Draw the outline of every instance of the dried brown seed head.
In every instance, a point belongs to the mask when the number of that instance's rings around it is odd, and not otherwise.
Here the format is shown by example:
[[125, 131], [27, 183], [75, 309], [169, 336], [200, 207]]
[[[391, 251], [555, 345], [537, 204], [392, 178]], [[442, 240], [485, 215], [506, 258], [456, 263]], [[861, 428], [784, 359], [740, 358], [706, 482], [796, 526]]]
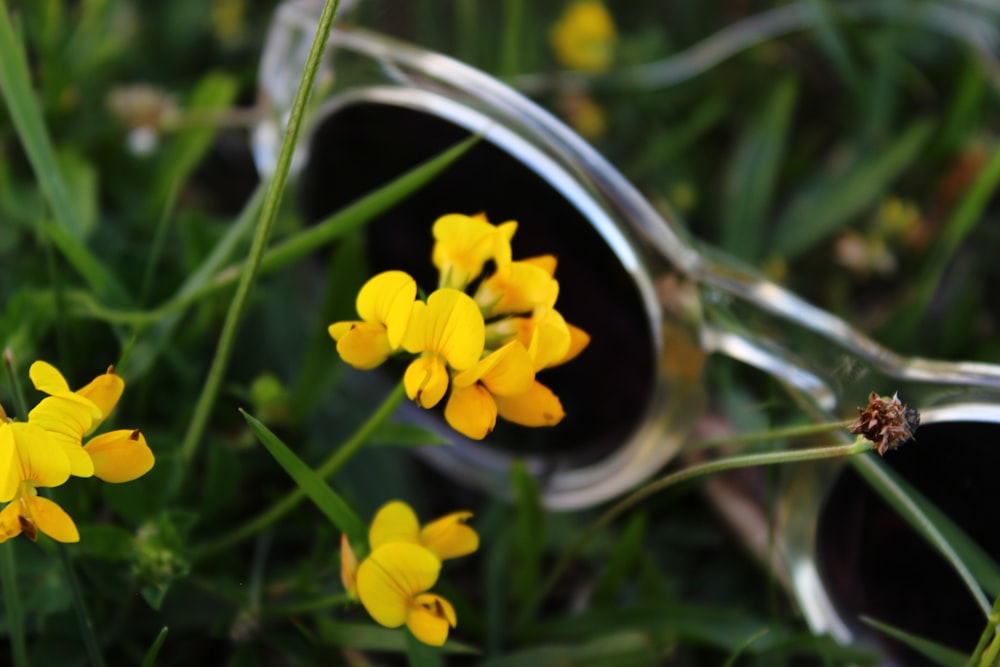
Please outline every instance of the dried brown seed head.
[[848, 427], [851, 434], [860, 435], [874, 443], [879, 454], [883, 455], [888, 451], [913, 438], [920, 421], [918, 411], [903, 404], [895, 393], [890, 399], [871, 392], [868, 405], [859, 409], [859, 418]]

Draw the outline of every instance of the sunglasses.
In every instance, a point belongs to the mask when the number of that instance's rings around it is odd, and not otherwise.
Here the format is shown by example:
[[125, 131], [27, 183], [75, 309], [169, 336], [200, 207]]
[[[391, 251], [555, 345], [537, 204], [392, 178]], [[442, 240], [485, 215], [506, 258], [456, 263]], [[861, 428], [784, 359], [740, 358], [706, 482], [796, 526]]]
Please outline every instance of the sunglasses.
[[[948, 516], [991, 557], [1000, 560], [1000, 539], [988, 514], [1000, 499], [989, 462], [1000, 456], [1000, 366], [900, 357], [846, 323], [687, 236], [673, 216], [655, 208], [593, 148], [545, 110], [490, 76], [444, 56], [357, 29], [334, 28], [324, 66], [331, 79], [293, 163], [300, 208], [306, 220], [320, 220], [473, 133], [482, 139], [443, 174], [365, 228], [366, 256], [373, 270], [402, 269], [426, 286], [433, 286], [430, 225], [442, 213], [486, 211], [492, 220], [518, 219], [517, 248], [521, 256], [554, 252], [559, 258], [560, 312], [593, 336], [586, 353], [572, 363], [546, 372], [546, 382], [562, 400], [568, 417], [555, 429], [526, 429], [504, 423], [485, 441], [422, 449], [417, 453], [451, 479], [498, 496], [509, 495], [509, 466], [520, 459], [537, 478], [545, 505], [554, 511], [590, 507], [638, 487], [674, 458], [707, 412], [709, 391], [700, 372], [705, 357], [719, 354], [756, 369], [777, 380], [822, 419], [851, 417], [872, 391], [897, 392], [923, 415], [914, 447], [904, 447], [884, 460], [853, 456], [851, 463], [800, 463], [784, 471], [777, 520], [779, 563], [812, 628], [848, 643], [868, 634], [858, 617], [865, 614], [920, 635], [971, 650], [983, 625], [983, 616], [942, 558], [865, 481], [886, 473], [914, 488]], [[260, 172], [271, 173], [287, 115], [316, 25], [316, 2], [287, 2], [279, 7], [264, 51], [260, 79], [266, 114], [253, 132], [253, 151]], [[416, 408], [407, 417], [439, 427], [444, 421]], [[929, 601], [947, 601], [947, 614], [928, 614]], [[928, 585], [911, 591], [914, 580]]]

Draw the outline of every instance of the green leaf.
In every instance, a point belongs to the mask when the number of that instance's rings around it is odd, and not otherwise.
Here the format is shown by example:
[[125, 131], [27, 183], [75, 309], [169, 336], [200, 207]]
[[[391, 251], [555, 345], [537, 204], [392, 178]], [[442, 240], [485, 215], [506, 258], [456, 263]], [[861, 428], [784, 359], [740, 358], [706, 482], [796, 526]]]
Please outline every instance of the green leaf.
[[748, 647], [769, 632], [769, 628], [762, 628], [750, 636], [732, 652], [722, 667], [733, 667], [738, 659], [747, 651]]
[[869, 617], [861, 616], [860, 620], [908, 646], [943, 667], [963, 667], [966, 663], [966, 656], [959, 652], [892, 626]]
[[791, 260], [809, 250], [849, 223], [853, 218], [876, 203], [896, 180], [915, 160], [928, 140], [933, 126], [928, 120], [913, 121], [889, 146], [857, 151], [847, 159], [841, 161], [836, 169], [816, 177], [812, 185], [804, 189], [788, 206], [776, 225], [770, 248], [774, 255]]
[[436, 647], [427, 645], [421, 642], [409, 631], [404, 631], [406, 642], [407, 656], [410, 667], [443, 667], [442, 652]]
[[653, 667], [660, 664], [667, 649], [649, 634], [633, 631], [626, 631], [618, 633], [603, 635], [579, 644], [549, 645], [527, 649], [485, 662], [483, 667], [547, 667], [551, 665], [559, 665], [563, 667]]
[[448, 445], [453, 444], [434, 431], [414, 424], [400, 423], [387, 423], [379, 427], [372, 435], [368, 445], [377, 446], [414, 447]]
[[141, 664], [141, 667], [154, 667], [156, 658], [160, 649], [165, 641], [168, 631], [168, 627], [164, 626], [158, 634], [155, 640], [148, 650]]
[[611, 551], [607, 559], [607, 564], [597, 583], [594, 596], [596, 601], [610, 601], [625, 581], [628, 574], [636, 569], [646, 536], [647, 520], [645, 513], [636, 513], [631, 516], [621, 533], [612, 543]]
[[[391, 652], [405, 652], [407, 648], [406, 629], [390, 629], [370, 623], [344, 622], [333, 620], [326, 616], [316, 616], [317, 639], [325, 644], [350, 649]], [[449, 639], [440, 650], [447, 654], [455, 654], [474, 655], [480, 653], [475, 647]]]
[[120, 303], [127, 303], [131, 300], [126, 290], [89, 250], [82, 242], [84, 225], [62, 174], [44, 121], [44, 117], [31, 84], [23, 46], [14, 31], [5, 2], [0, 0], [0, 87], [8, 112], [40, 186], [54, 214], [56, 224], [43, 226], [43, 230], [94, 291], [103, 298]]
[[[899, 475], [869, 456], [850, 457], [850, 462], [859, 473], [919, 534], [946, 559], [961, 579], [987, 618], [990, 612], [990, 605], [980, 588], [982, 580], [996, 586], [996, 566], [991, 564], [989, 557], [979, 552], [970, 539], [916, 490], [904, 482]], [[975, 574], [971, 569], [974, 565], [977, 569]], [[971, 554], [973, 560], [967, 561]]]
[[289, 449], [283, 442], [258, 420], [241, 409], [241, 413], [258, 439], [300, 488], [340, 531], [347, 535], [352, 544], [364, 546], [367, 542], [368, 527], [345, 501], [328, 486], [324, 480]]
[[545, 543], [545, 527], [540, 495], [536, 481], [522, 461], [518, 460], [511, 466], [512, 485], [515, 494], [516, 506], [514, 545], [515, 550], [514, 555], [516, 566], [513, 571], [515, 590], [518, 600], [522, 602], [530, 598], [538, 588]]
[[796, 79], [786, 78], [774, 86], [770, 94], [745, 131], [727, 169], [722, 216], [721, 244], [724, 249], [747, 261], [754, 261], [760, 258], [766, 239], [766, 231], [779, 171], [782, 165], [792, 112], [798, 95], [798, 83]]
[[62, 150], [57, 153], [57, 160], [59, 168], [65, 179], [68, 193], [72, 205], [78, 213], [81, 229], [81, 235], [84, 239], [92, 232], [97, 223], [98, 211], [98, 175], [94, 166], [76, 151]]

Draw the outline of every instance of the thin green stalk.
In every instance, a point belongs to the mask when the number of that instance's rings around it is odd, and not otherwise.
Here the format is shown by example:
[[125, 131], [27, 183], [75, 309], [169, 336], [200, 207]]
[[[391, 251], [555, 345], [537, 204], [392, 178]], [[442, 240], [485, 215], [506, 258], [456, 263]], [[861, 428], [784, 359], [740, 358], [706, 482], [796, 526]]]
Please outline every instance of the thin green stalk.
[[13, 662], [16, 667], [31, 667], [25, 639], [23, 617], [20, 603], [18, 582], [16, 570], [16, 560], [13, 541], [0, 545], [0, 582], [2, 582], [8, 636], [11, 643], [11, 651], [13, 658]]
[[854, 455], [872, 450], [872, 443], [865, 440], [859, 440], [851, 444], [819, 447], [798, 450], [750, 454], [728, 457], [694, 465], [666, 475], [642, 487], [614, 505], [594, 521], [573, 541], [553, 568], [534, 596], [523, 607], [515, 623], [515, 629], [527, 622], [539, 604], [561, 578], [584, 546], [596, 535], [622, 514], [652, 495], [683, 482], [733, 469], [798, 462]]
[[509, 80], [518, 75], [520, 50], [523, 39], [524, 13], [524, 0], [505, 0], [504, 5], [504, 29], [502, 33], [503, 44], [502, 51], [501, 76]]
[[[975, 649], [969, 659], [965, 664], [965, 667], [977, 667], [981, 663], [985, 651], [997, 635], [997, 630], [1000, 625], [1000, 597], [997, 597], [992, 607], [987, 625], [982, 633]], [[994, 646], [1000, 647], [1000, 642], [994, 642]]]
[[63, 286], [61, 281], [54, 251], [49, 242], [45, 239], [42, 244], [46, 259], [50, 282], [54, 296], [54, 315], [56, 344], [63, 373], [69, 376], [73, 375], [70, 363], [71, 359], [65, 325], [69, 320], [66, 314], [66, 306]]
[[11, 350], [8, 348], [4, 350], [3, 357], [7, 378], [17, 414], [23, 420], [27, 420], [28, 411], [27, 404], [23, 388], [17, 376], [13, 354]]
[[346, 593], [341, 592], [314, 599], [283, 605], [267, 606], [262, 609], [263, 613], [270, 615], [291, 616], [321, 611], [335, 607], [345, 606], [352, 603], [353, 599]]
[[728, 436], [698, 440], [684, 447], [684, 451], [688, 452], [736, 444], [751, 444], [776, 440], [792, 439], [836, 431], [846, 428], [853, 420], [846, 420], [839, 422], [830, 422], [800, 425], [747, 434], [735, 434]]
[[178, 189], [178, 184], [174, 183], [169, 190], [158, 221], [149, 253], [146, 262], [146, 266], [139, 293], [139, 304], [146, 304], [153, 280], [157, 272], [166, 242], [167, 233], [169, 229], [169, 223], [176, 205]]
[[61, 543], [57, 543], [57, 551], [59, 555], [60, 561], [70, 586], [74, 608], [89, 661], [92, 667], [106, 667], [101, 651], [92, 620], [88, 611], [81, 587], [66, 546]]
[[[396, 410], [405, 395], [405, 387], [400, 383], [371, 416], [339, 447], [316, 469], [316, 474], [325, 479], [334, 474], [364, 446], [378, 427], [382, 425]], [[226, 550], [235, 544], [279, 520], [300, 503], [306, 496], [300, 488], [296, 488], [265, 511], [253, 518], [237, 529], [196, 551], [195, 558]]]
[[248, 257], [244, 265], [236, 291], [227, 313], [214, 358], [180, 450], [183, 461], [190, 462], [196, 452], [221, 386], [228, 364], [237, 332], [261, 262], [264, 257], [277, 214], [306, 109], [339, 0], [327, 0], [320, 15], [316, 32], [295, 97], [277, 162], [275, 173], [270, 183]]

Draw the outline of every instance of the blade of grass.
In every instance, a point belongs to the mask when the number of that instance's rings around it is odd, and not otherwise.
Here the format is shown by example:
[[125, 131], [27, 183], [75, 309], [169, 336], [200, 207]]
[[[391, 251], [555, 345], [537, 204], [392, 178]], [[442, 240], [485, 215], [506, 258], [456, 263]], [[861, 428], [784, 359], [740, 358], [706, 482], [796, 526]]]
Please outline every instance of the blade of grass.
[[937, 523], [925, 509], [928, 502], [917, 500], [919, 495], [915, 490], [904, 488], [896, 474], [889, 470], [888, 466], [882, 465], [868, 457], [852, 457], [851, 462], [862, 477], [902, 516], [947, 560], [966, 586], [987, 619], [990, 613], [990, 605], [970, 567], [959, 554], [954, 543], [942, 531], [939, 513]]
[[744, 133], [739, 145], [727, 167], [721, 237], [720, 241], [724, 249], [748, 261], [757, 261], [765, 244], [769, 212], [784, 154], [792, 113], [797, 98], [798, 82], [792, 78], [785, 78], [776, 85]]
[[512, 79], [518, 72], [520, 61], [520, 51], [523, 47], [524, 21], [524, 0], [505, 0], [503, 4], [504, 28], [502, 33], [503, 39], [501, 52], [502, 60], [500, 66], [501, 78]]
[[8, 542], [0, 545], [0, 584], [2, 582], [5, 617], [14, 667], [30, 667], [30, 662], [25, 641], [24, 626], [18, 583], [14, 542]]
[[748, 647], [759, 639], [768, 634], [769, 630], [768, 628], [762, 628], [751, 635], [734, 650], [724, 664], [723, 667], [733, 667], [742, 654], [746, 651]]
[[997, 631], [1000, 624], [1000, 595], [995, 600], [991, 610], [990, 617], [977, 643], [977, 645], [965, 664], [965, 667], [976, 667], [980, 665], [990, 665], [994, 664], [985, 653], [989, 647], [993, 652], [993, 658], [996, 658], [997, 647], [1000, 647], [1000, 642], [997, 641]]
[[[328, 478], [336, 472], [367, 443], [374, 432], [393, 414], [405, 395], [405, 387], [400, 383], [370, 417], [317, 468], [317, 474], [324, 479]], [[193, 556], [196, 558], [221, 552], [277, 521], [300, 503], [306, 497], [302, 488], [297, 488], [278, 501], [271, 504], [268, 509], [217, 540], [197, 550]]]
[[57, 225], [48, 225], [42, 230], [58, 229], [58, 238], [49, 237], [100, 298], [127, 305], [131, 300], [126, 290], [117, 280], [87, 249], [82, 241], [83, 223], [73, 204], [71, 195], [61, 174], [52, 144], [44, 122], [44, 118], [30, 81], [29, 70], [22, 43], [14, 31], [5, 0], [0, 0], [0, 88], [11, 119], [43, 193], [52, 208]]
[[863, 99], [863, 91], [862, 80], [857, 66], [840, 31], [836, 26], [832, 14], [833, 10], [825, 0], [806, 0], [805, 4], [814, 13], [815, 21], [816, 37], [821, 47], [826, 53], [841, 78], [855, 94]]
[[516, 507], [514, 542], [516, 566], [513, 570], [515, 590], [518, 602], [523, 604], [537, 588], [539, 582], [545, 542], [545, 527], [540, 495], [535, 478], [530, 474], [522, 461], [516, 461], [511, 468], [511, 480], [515, 495]]
[[770, 246], [772, 253], [787, 260], [795, 259], [838, 230], [866, 208], [876, 203], [900, 174], [912, 164], [927, 142], [933, 125], [923, 119], [910, 124], [893, 143], [879, 150], [869, 150], [847, 162], [835, 172], [819, 176], [812, 185], [805, 188], [789, 205], [777, 222]]
[[424, 644], [417, 639], [412, 633], [407, 630], [402, 630], [405, 634], [408, 663], [411, 667], [444, 667], [442, 651], [436, 647]]
[[318, 21], [316, 31], [293, 103], [273, 178], [270, 182], [247, 260], [244, 264], [237, 287], [226, 316], [212, 363], [197, 401], [180, 451], [183, 460], [189, 462], [193, 459], [206, 427], [228, 365], [236, 335], [262, 260], [265, 254], [291, 165], [293, 154], [304, 118], [307, 105], [319, 67], [339, 0], [327, 0]]
[[897, 640], [935, 662], [942, 667], [961, 667], [966, 664], [966, 656], [952, 649], [915, 635], [875, 619], [861, 615], [860, 620]]
[[164, 626], [158, 634], [155, 640], [146, 653], [140, 667], [154, 667], [157, 655], [165, 641], [168, 631], [168, 627]]
[[343, 499], [328, 486], [321, 475], [314, 471], [299, 458], [285, 444], [257, 419], [241, 409], [241, 413], [258, 439], [304, 493], [353, 544], [363, 545], [367, 543], [368, 527]]
[[989, 161], [949, 217], [943, 230], [934, 243], [920, 275], [913, 303], [897, 322], [894, 334], [902, 338], [911, 335], [924, 317], [949, 264], [962, 243], [983, 219], [983, 214], [1000, 184], [1000, 149], [995, 149]]

